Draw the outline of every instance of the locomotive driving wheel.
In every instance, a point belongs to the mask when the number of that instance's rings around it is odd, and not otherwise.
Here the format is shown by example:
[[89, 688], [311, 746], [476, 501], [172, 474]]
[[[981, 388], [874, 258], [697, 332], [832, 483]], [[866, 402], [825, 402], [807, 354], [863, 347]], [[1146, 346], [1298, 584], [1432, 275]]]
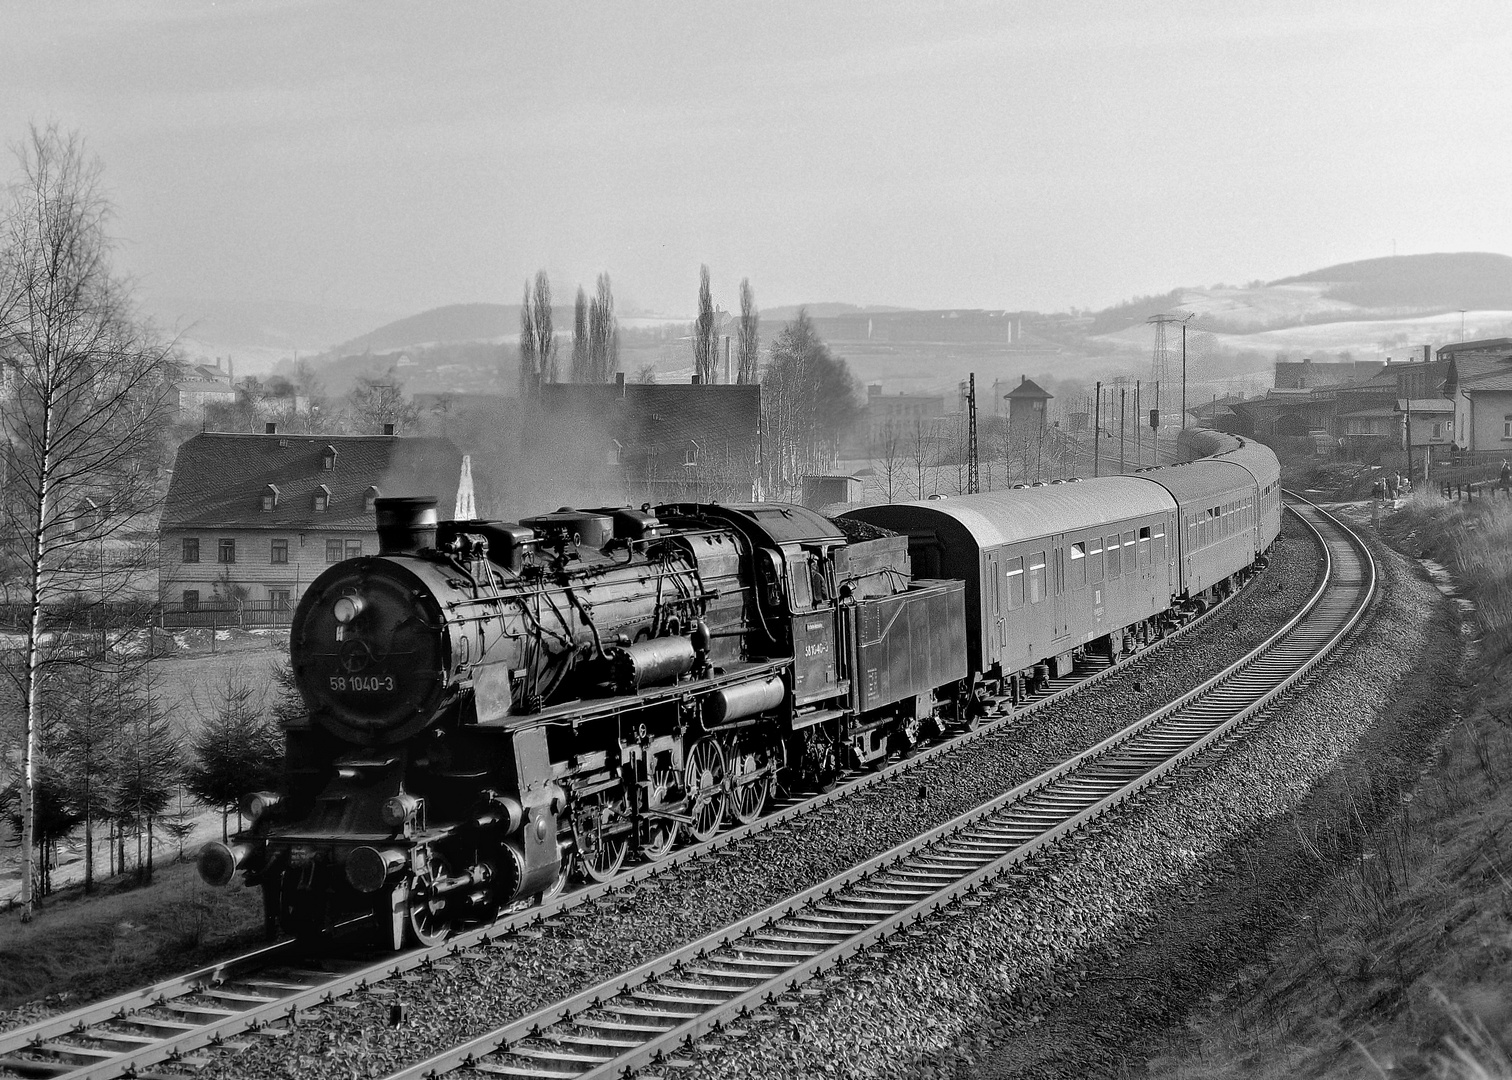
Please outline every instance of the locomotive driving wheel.
[[[669, 855], [675, 846], [678, 833], [678, 824], [668, 817], [648, 816], [645, 823], [644, 836], [640, 847], [641, 855], [648, 861], [657, 861]], [[662, 765], [652, 773], [646, 792], [648, 810], [655, 811], [675, 800], [676, 773], [671, 769]]]
[[578, 866], [586, 877], [596, 882], [606, 881], [617, 873], [624, 861], [629, 845], [629, 834], [622, 831], [616, 835], [606, 836], [606, 831], [628, 818], [629, 807], [623, 792], [617, 788], [589, 795], [577, 801], [572, 816], [572, 823]]
[[435, 891], [436, 883], [449, 876], [449, 868], [443, 857], [431, 852], [424, 870], [416, 873], [409, 887], [407, 907], [410, 933], [413, 941], [423, 947], [429, 947], [443, 942], [452, 930], [453, 920], [447, 912], [447, 900]]
[[724, 816], [727, 799], [725, 757], [717, 740], [706, 737], [698, 741], [688, 753], [684, 771], [685, 785], [689, 798], [689, 815], [691, 820], [685, 827], [694, 840], [701, 842], [709, 840], [719, 832]]
[[772, 775], [770, 767], [771, 751], [749, 735], [735, 734], [726, 739], [725, 753], [731, 779], [730, 813], [740, 824], [751, 824], [765, 811], [771, 789]]

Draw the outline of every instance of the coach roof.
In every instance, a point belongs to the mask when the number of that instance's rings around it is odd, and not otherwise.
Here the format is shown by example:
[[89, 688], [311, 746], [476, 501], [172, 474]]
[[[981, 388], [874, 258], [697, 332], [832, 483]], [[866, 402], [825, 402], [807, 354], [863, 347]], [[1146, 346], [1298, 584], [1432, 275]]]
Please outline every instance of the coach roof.
[[1177, 508], [1173, 498], [1160, 486], [1141, 475], [1102, 478], [923, 501], [858, 508], [844, 516], [902, 531], [927, 529], [944, 517], [964, 527], [981, 550], [1053, 534], [1100, 526]]

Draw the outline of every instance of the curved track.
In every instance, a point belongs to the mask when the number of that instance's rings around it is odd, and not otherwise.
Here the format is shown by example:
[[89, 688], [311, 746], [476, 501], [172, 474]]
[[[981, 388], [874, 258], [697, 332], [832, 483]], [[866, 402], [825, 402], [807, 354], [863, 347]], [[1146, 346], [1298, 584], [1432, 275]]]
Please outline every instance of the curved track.
[[1376, 593], [1374, 560], [1356, 535], [1327, 513], [1298, 499], [1292, 509], [1318, 533], [1326, 554], [1323, 579], [1303, 610], [1256, 650], [1200, 687], [1060, 766], [937, 829], [711, 936], [394, 1075], [390, 1080], [430, 1080], [461, 1069], [501, 1076], [601, 1080], [660, 1061], [694, 1039], [772, 1001], [797, 984], [991, 883], [1015, 864], [1126, 801], [1247, 721], [1306, 676], [1360, 621]]
[[1224, 610], [1222, 605], [1118, 663], [1090, 659], [1070, 676], [1053, 681], [1030, 701], [1010, 711], [1007, 701], [998, 701], [999, 715], [874, 772], [848, 773], [832, 792], [782, 802], [755, 823], [730, 829], [711, 840], [681, 848], [664, 859], [631, 867], [607, 882], [576, 889], [540, 906], [517, 911], [491, 924], [461, 933], [439, 946], [390, 955], [372, 962], [355, 957], [316, 961], [289, 941], [86, 1007], [51, 1017], [0, 1035], [0, 1071], [19, 1076], [65, 1080], [118, 1077], [167, 1061], [194, 1064], [193, 1051], [225, 1044], [234, 1037], [277, 1037], [279, 1029], [269, 1027], [373, 984], [480, 945], [696, 859], [935, 760], [975, 740], [1023, 720], [1157, 650]]

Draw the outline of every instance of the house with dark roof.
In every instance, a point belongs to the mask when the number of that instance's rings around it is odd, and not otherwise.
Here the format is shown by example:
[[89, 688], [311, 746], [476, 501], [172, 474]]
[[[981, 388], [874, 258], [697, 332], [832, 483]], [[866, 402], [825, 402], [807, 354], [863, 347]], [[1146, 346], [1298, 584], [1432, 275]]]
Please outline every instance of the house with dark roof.
[[199, 433], [178, 449], [160, 524], [159, 600], [168, 608], [194, 609], [211, 605], [246, 605], [282, 622], [309, 582], [329, 565], [349, 557], [377, 553], [373, 503], [379, 496], [435, 496], [441, 518], [451, 518], [472, 504], [470, 472], [464, 477], [466, 460], [448, 439], [383, 436], [284, 435], [273, 431], [263, 434]]
[[1054, 397], [1026, 376], [1021, 376], [1021, 383], [1004, 396], [1009, 404], [1008, 425], [1010, 434], [1016, 437], [1022, 435], [1033, 435], [1047, 427], [1048, 401]]
[[544, 475], [537, 496], [575, 505], [633, 505], [666, 501], [748, 501], [755, 497], [759, 458], [761, 393], [759, 385], [640, 384], [621, 381], [614, 384], [547, 383], [540, 386], [539, 413], [527, 425], [524, 448], [532, 467]]

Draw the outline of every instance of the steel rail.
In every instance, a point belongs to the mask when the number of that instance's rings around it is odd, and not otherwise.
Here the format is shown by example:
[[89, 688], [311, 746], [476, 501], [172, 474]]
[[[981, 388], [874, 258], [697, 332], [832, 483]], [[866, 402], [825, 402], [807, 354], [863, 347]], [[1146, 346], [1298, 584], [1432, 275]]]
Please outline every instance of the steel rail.
[[[289, 940], [89, 1006], [53, 1016], [0, 1034], [0, 1069], [46, 1080], [109, 1080], [219, 1044], [244, 1032], [258, 1033], [357, 990], [478, 947], [708, 855], [931, 763], [1042, 711], [1152, 655], [1221, 613], [1227, 603], [1217, 606], [1118, 661], [1087, 661], [1069, 676], [1052, 680], [1034, 699], [873, 772], [850, 773], [830, 792], [792, 800], [752, 823], [734, 827], [707, 841], [681, 848], [661, 859], [636, 865], [605, 882], [575, 889], [545, 904], [508, 913], [492, 923], [463, 932], [438, 945], [393, 954], [376, 963], [328, 973], [304, 966], [277, 978], [258, 976], [301, 956], [301, 947]], [[1000, 697], [992, 704], [999, 710], [1008, 702]]]
[[[1348, 636], [1373, 602], [1377, 584], [1374, 563], [1363, 542], [1338, 520], [1309, 504], [1297, 513], [1323, 544], [1326, 571], [1306, 606], [1255, 650], [1196, 689], [1046, 773], [936, 829], [731, 926], [517, 1021], [394, 1074], [388, 1080], [433, 1080], [459, 1068], [513, 1077], [601, 1080], [649, 1065], [890, 935], [900, 932], [1007, 872], [1009, 868], [1152, 785], [1259, 713], [1304, 677]], [[1336, 535], [1326, 540], [1310, 515], [1332, 526]]]

